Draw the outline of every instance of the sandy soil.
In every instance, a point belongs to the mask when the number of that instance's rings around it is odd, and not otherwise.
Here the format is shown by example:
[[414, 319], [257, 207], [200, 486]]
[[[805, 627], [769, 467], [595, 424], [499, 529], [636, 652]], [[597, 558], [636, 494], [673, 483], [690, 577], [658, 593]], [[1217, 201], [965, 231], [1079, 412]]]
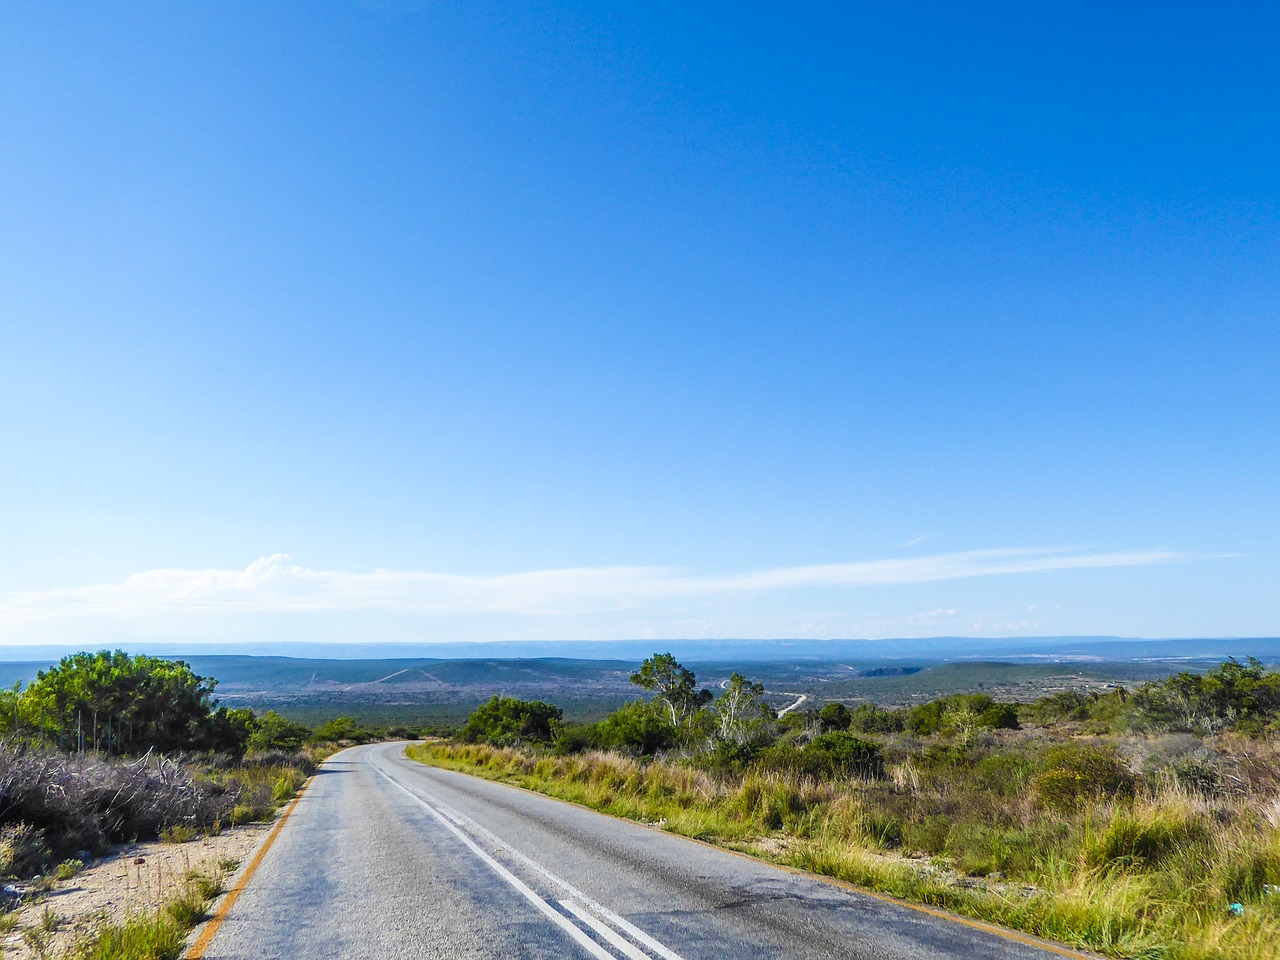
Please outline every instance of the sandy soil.
[[[42, 955], [29, 941], [43, 936], [46, 942], [44, 957], [59, 957], [103, 923], [122, 921], [129, 916], [154, 911], [181, 888], [185, 876], [192, 872], [230, 875], [245, 864], [270, 830], [271, 824], [254, 824], [228, 829], [214, 837], [201, 837], [186, 843], [144, 842], [118, 848], [112, 855], [91, 861], [78, 875], [64, 882], [55, 882], [52, 889], [42, 894], [30, 884], [14, 885], [28, 898], [17, 913], [17, 926], [0, 936], [0, 954], [7, 960], [19, 958], [34, 960]], [[47, 934], [46, 910], [56, 919], [57, 927]]]

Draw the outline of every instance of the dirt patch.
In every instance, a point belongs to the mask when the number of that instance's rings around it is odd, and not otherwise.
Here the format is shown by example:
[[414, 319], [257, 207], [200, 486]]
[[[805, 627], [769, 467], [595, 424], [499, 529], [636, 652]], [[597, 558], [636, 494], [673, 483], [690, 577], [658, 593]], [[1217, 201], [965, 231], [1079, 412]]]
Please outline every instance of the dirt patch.
[[[17, 884], [11, 887], [23, 896], [22, 906], [15, 912], [17, 924], [0, 938], [0, 955], [31, 960], [42, 957], [60, 957], [103, 924], [119, 923], [132, 916], [154, 912], [180, 891], [188, 873], [231, 875], [247, 862], [271, 828], [271, 824], [255, 824], [226, 829], [216, 836], [201, 837], [185, 843], [145, 842], [121, 846], [112, 855], [90, 861], [80, 873], [65, 881], [55, 881], [51, 889], [43, 893], [33, 884]], [[31, 939], [44, 941], [44, 953], [32, 945]]]

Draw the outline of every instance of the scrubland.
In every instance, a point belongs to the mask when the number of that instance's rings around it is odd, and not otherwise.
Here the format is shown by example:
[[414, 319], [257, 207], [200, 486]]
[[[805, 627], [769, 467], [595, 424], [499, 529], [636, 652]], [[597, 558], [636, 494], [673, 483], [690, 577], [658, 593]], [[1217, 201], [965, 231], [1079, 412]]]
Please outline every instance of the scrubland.
[[715, 726], [715, 703], [702, 702], [683, 717], [660, 694], [649, 706], [676, 729], [662, 747], [646, 752], [633, 745], [656, 740], [643, 732], [601, 750], [601, 724], [589, 730], [553, 726], [547, 738], [501, 735], [508, 745], [483, 742], [484, 724], [461, 731], [470, 742], [435, 742], [410, 749], [415, 759], [508, 782], [889, 894], [1118, 957], [1183, 960], [1280, 958], [1280, 752], [1274, 726], [1280, 679], [1252, 664], [1241, 674], [1230, 666], [1192, 682], [1184, 678], [1105, 696], [1060, 696], [1032, 704], [1000, 705], [984, 697], [949, 697], [910, 711], [828, 709], [780, 721], [761, 714], [735, 738], [729, 725]]

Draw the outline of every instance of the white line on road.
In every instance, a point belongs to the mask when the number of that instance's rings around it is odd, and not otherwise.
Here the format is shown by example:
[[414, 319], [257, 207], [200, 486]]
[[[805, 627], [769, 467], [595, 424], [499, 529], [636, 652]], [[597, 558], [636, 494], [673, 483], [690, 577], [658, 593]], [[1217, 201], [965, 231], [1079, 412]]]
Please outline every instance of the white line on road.
[[[465, 825], [513, 858], [540, 875], [585, 905], [606, 921], [665, 960], [685, 960], [680, 955], [566, 881], [551, 872], [473, 820], [462, 815], [437, 798], [432, 797], [434, 804], [448, 816]], [[381, 773], [420, 802], [425, 804], [421, 797], [409, 790], [379, 769]]]
[[641, 951], [603, 923], [569, 900], [560, 900], [560, 905], [572, 914], [632, 960], [653, 960], [649, 956]]
[[524, 896], [541, 912], [559, 926], [594, 957], [598, 960], [618, 960], [615, 956], [604, 949], [501, 864], [478, 846], [461, 830], [427, 802], [384, 772], [375, 767], [374, 769], [394, 785], [405, 792], [427, 810], [447, 829], [456, 835], [476, 856], [510, 885]]

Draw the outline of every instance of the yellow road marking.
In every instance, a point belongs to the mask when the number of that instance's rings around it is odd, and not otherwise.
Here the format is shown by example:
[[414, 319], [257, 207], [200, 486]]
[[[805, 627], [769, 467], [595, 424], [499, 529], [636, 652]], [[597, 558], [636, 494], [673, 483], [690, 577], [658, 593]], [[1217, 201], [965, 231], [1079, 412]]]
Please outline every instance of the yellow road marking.
[[214, 937], [240, 895], [253, 876], [310, 783], [310, 778], [301, 788], [282, 816], [278, 820], [258, 851], [233, 887], [227, 894], [195, 942], [185, 956], [185, 960], [201, 960]]

